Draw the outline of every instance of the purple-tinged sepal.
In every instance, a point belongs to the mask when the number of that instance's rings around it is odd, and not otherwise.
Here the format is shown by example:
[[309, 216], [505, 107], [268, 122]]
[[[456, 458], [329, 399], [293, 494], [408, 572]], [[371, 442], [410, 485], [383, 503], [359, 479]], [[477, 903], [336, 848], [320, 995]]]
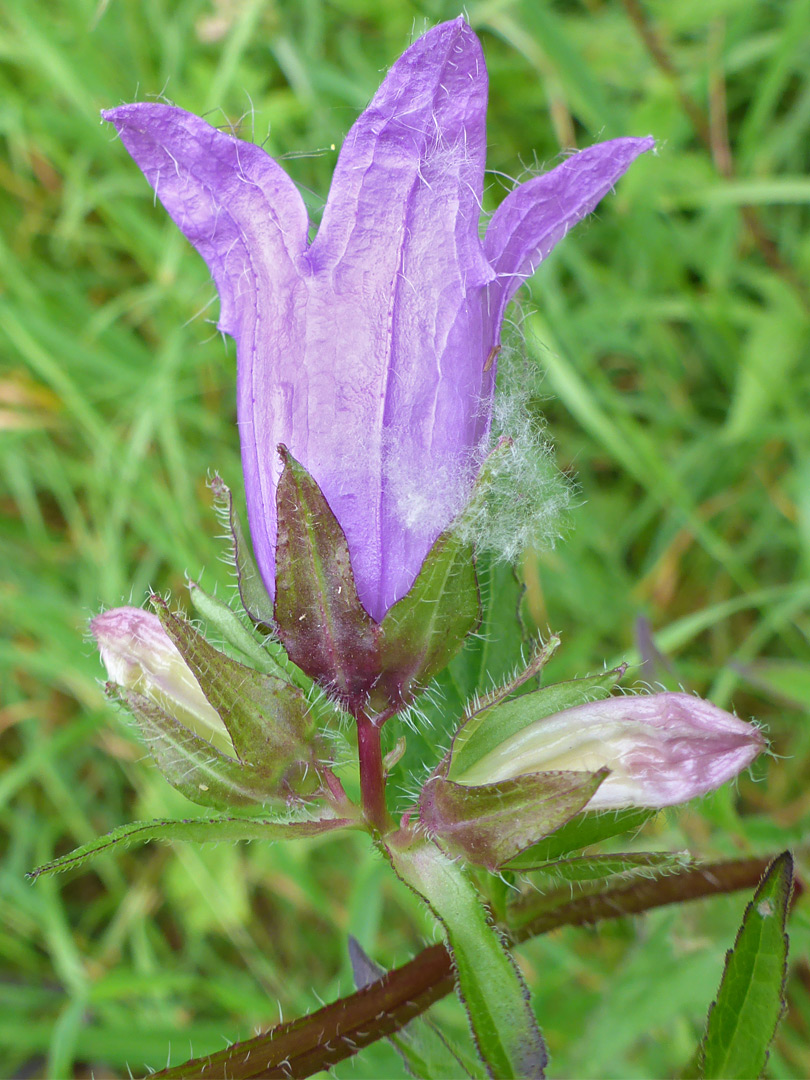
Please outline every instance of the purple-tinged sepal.
[[467, 861], [494, 872], [523, 851], [563, 826], [588, 804], [608, 775], [607, 768], [595, 772], [575, 771], [537, 772], [494, 783], [471, 786], [447, 780], [441, 775], [434, 775], [423, 785], [419, 802], [419, 820], [428, 835], [449, 856], [461, 856]]
[[338, 698], [342, 705], [352, 711], [362, 708], [380, 674], [379, 627], [359, 601], [346, 537], [317, 483], [284, 447], [278, 447], [284, 466], [277, 490], [278, 541], [276, 551], [276, 581], [275, 622], [279, 636], [291, 660]]

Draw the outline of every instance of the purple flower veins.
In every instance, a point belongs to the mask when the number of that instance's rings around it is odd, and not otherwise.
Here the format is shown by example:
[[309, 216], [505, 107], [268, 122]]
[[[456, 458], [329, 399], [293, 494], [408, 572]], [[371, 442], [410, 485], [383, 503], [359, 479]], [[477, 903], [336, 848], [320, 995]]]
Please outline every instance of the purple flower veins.
[[599, 144], [569, 157], [551, 171], [519, 186], [505, 198], [479, 239], [486, 143], [487, 76], [480, 42], [462, 17], [436, 26], [405, 51], [343, 142], [317, 237], [308, 243], [308, 219], [303, 200], [291, 179], [262, 148], [224, 133], [178, 107], [140, 102], [105, 112], [174, 221], [207, 262], [221, 298], [219, 328], [236, 339], [238, 417], [251, 537], [265, 586], [273, 596], [276, 534], [275, 490], [282, 466], [276, 448], [283, 442], [318, 482], [347, 537], [360, 599], [376, 620], [409, 589], [431, 545], [458, 507], [437, 492], [438, 503], [420, 526], [409, 524], [402, 491], [415, 491], [442, 466], [471, 475], [475, 449], [487, 434], [496, 356], [505, 308], [515, 292], [572, 226], [589, 213], [639, 155], [653, 146], [653, 138], [622, 138]]

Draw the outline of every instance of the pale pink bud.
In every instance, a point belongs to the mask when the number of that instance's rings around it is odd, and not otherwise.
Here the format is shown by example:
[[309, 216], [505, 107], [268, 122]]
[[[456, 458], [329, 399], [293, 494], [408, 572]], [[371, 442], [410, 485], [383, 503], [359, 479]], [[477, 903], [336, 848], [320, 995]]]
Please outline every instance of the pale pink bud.
[[156, 614], [129, 606], [111, 609], [93, 618], [89, 624], [111, 681], [125, 689], [134, 691], [148, 698], [176, 719], [230, 755], [234, 754], [233, 746], [223, 722], [205, 697], [197, 681], [177, 648], [168, 636]]
[[706, 701], [684, 693], [663, 693], [645, 696], [617, 696], [568, 709], [536, 721], [504, 741], [457, 779], [468, 785], [492, 783], [533, 772], [564, 770], [595, 772], [604, 766], [612, 770], [588, 804], [589, 811], [630, 807], [661, 807], [682, 803], [717, 788], [748, 766], [767, 745], [758, 729]]

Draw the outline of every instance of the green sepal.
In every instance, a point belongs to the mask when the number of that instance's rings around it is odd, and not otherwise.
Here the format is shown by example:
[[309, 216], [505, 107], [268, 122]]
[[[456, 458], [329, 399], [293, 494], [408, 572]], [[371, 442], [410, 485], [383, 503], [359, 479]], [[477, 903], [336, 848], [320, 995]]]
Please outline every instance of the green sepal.
[[[436, 1024], [426, 1014], [415, 1019], [388, 1038], [401, 1057], [409, 1073], [418, 1080], [443, 1080], [447, 1077], [478, 1077], [483, 1075], [480, 1063], [471, 1061], [462, 1051], [452, 1045]], [[356, 939], [350, 935], [348, 944], [350, 958], [356, 989], [360, 990], [386, 976], [388, 971], [370, 958]]]
[[112, 684], [106, 684], [110, 696], [124, 704], [134, 716], [148, 750], [166, 780], [193, 803], [219, 810], [226, 810], [244, 806], [267, 805], [283, 806], [285, 802], [280, 795], [284, 769], [271, 760], [254, 766], [245, 764], [221, 752], [182, 724], [150, 699]]
[[556, 860], [623, 833], [636, 832], [648, 821], [657, 815], [657, 810], [646, 808], [633, 808], [619, 811], [589, 812], [578, 814], [553, 834], [522, 852], [509, 863], [511, 869], [525, 869]]
[[586, 805], [609, 773], [607, 768], [594, 773], [565, 771], [526, 774], [491, 784], [471, 786], [447, 780], [440, 775], [430, 778], [422, 789], [419, 802], [419, 818], [428, 835], [450, 856], [460, 855], [471, 863], [495, 872], [528, 847], [561, 827]]
[[618, 875], [638, 875], [654, 877], [684, 869], [693, 863], [690, 857], [682, 853], [656, 852], [634, 852], [575, 857], [536, 864], [526, 858], [527, 852], [522, 852], [517, 858], [506, 863], [504, 869], [546, 874], [554, 878], [575, 883], [603, 880]]
[[237, 581], [241, 602], [246, 612], [255, 624], [268, 628], [273, 628], [273, 603], [264, 585], [243, 529], [239, 515], [235, 508], [230, 490], [217, 474], [213, 476], [210, 487], [232, 537], [232, 553], [237, 575]]
[[208, 842], [265, 840], [270, 842], [310, 838], [335, 829], [357, 827], [357, 823], [347, 819], [329, 819], [283, 822], [237, 817], [218, 817], [183, 820], [163, 820], [139, 821], [123, 825], [107, 834], [82, 845], [71, 852], [38, 867], [27, 875], [30, 879], [79, 868], [89, 860], [114, 849], [124, 849], [150, 842], [154, 840], [166, 842], [175, 841]]
[[279, 777], [292, 762], [313, 760], [314, 719], [308, 700], [301, 690], [279, 677], [262, 673], [229, 657], [216, 649], [187, 621], [172, 613], [161, 598], [152, 596], [152, 602], [167, 634], [182, 655], [209, 703], [220, 717], [229, 733], [239, 760], [257, 767], [275, 770]]
[[292, 661], [337, 696], [349, 710], [362, 706], [380, 674], [379, 627], [359, 601], [346, 537], [316, 482], [282, 445], [278, 451], [284, 463], [276, 494], [278, 524], [275, 617], [278, 634]]
[[745, 912], [734, 946], [727, 954], [725, 967], [717, 998], [709, 1010], [706, 1032], [698, 1051], [698, 1074], [703, 1080], [751, 1080], [762, 1075], [766, 1065], [770, 1046], [786, 1006], [784, 991], [787, 967], [788, 939], [785, 928], [793, 879], [793, 858], [787, 850], [775, 859], [766, 872]]
[[609, 694], [624, 674], [627, 666], [623, 665], [601, 675], [551, 685], [502, 703], [490, 705], [489, 698], [468, 715], [455, 734], [449, 756], [448, 780], [461, 780], [482, 759], [503, 742], [524, 728], [543, 718]]
[[242, 654], [256, 670], [272, 675], [292, 683], [307, 692], [313, 688], [313, 681], [289, 660], [281, 643], [267, 636], [261, 641], [257, 641], [233, 609], [221, 600], [205, 591], [197, 582], [189, 581], [188, 585], [191, 602], [196, 610], [227, 642]]
[[462, 542], [453, 531], [446, 531], [433, 544], [409, 592], [388, 610], [380, 626], [381, 683], [373, 692], [373, 700], [378, 699], [380, 709], [412, 700], [432, 678], [448, 665], [480, 621], [480, 599], [471, 546]]
[[397, 836], [389, 838], [388, 855], [398, 876], [424, 900], [443, 927], [454, 965], [459, 995], [467, 1011], [474, 1040], [491, 1077], [528, 1079], [543, 1078], [548, 1056], [529, 1001], [528, 990], [497, 929], [491, 925], [477, 892], [463, 868], [433, 845], [422, 841], [397, 843]]

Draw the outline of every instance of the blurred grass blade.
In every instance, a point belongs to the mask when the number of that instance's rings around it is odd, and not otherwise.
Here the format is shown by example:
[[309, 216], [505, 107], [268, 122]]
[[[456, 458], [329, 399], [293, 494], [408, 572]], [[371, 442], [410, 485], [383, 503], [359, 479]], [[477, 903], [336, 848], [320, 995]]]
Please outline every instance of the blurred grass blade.
[[70, 853], [38, 867], [27, 875], [33, 880], [44, 874], [51, 874], [78, 868], [89, 860], [114, 849], [122, 849], [154, 841], [190, 841], [199, 843], [207, 842], [257, 840], [275, 841], [308, 838], [343, 827], [352, 827], [355, 823], [345, 819], [327, 819], [290, 822], [233, 817], [220, 817], [170, 821], [142, 821], [126, 824], [81, 846]]
[[[389, 1040], [398, 1052], [411, 1075], [421, 1080], [439, 1080], [451, 1076], [479, 1077], [483, 1075], [480, 1063], [472, 1062], [449, 1042], [436, 1025], [426, 1015], [413, 1020], [399, 1031], [388, 1036]], [[358, 990], [386, 976], [386, 970], [370, 958], [356, 939], [350, 935], [348, 945], [354, 980]]]
[[762, 1076], [767, 1061], [769, 1048], [785, 1008], [784, 987], [787, 968], [788, 938], [785, 929], [793, 877], [793, 858], [787, 851], [777, 857], [770, 866], [747, 908], [733, 948], [727, 954], [725, 969], [716, 1000], [709, 1010], [706, 1033], [699, 1051], [699, 1076], [705, 1080], [749, 1080]]
[[497, 930], [491, 925], [475, 888], [458, 863], [447, 858], [432, 844], [420, 843], [406, 848], [388, 848], [392, 864], [400, 878], [423, 898], [443, 926], [456, 971], [457, 989], [466, 1009], [477, 1048], [491, 1075], [500, 1078], [543, 1078], [547, 1061], [547, 1052], [530, 1004], [528, 991], [515, 963], [507, 951]]

